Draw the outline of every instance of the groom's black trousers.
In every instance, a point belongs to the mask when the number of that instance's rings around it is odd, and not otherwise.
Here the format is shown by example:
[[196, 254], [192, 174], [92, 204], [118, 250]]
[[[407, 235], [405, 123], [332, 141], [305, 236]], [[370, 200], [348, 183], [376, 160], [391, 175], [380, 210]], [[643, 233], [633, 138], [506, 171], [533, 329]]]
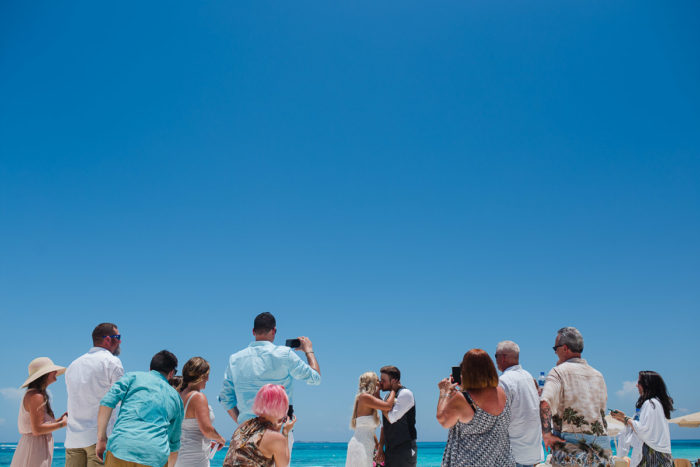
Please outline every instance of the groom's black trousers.
[[393, 447], [393, 448], [385, 450], [385, 467], [415, 467], [417, 464], [417, 448], [416, 441], [412, 440]]

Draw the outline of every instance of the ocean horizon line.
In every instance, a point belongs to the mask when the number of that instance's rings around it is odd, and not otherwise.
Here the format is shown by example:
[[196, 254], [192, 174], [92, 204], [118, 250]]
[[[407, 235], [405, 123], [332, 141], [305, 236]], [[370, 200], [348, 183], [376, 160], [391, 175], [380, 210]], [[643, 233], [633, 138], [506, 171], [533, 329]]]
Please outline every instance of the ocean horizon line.
[[[295, 440], [294, 445], [296, 446], [302, 444], [348, 444], [348, 441], [299, 441]], [[674, 442], [693, 442], [700, 443], [700, 438], [672, 438], [671, 441]], [[417, 441], [417, 443], [430, 444], [445, 444], [446, 440], [444, 441]], [[9, 444], [17, 444], [18, 440], [16, 441], [0, 441], [0, 445]], [[55, 442], [54, 446], [63, 448], [64, 442]]]

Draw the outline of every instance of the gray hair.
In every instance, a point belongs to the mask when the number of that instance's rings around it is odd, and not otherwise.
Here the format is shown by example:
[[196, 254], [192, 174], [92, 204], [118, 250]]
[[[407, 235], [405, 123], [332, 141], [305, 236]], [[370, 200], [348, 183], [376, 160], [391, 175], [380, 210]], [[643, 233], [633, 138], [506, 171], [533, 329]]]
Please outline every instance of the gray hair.
[[518, 358], [520, 349], [517, 343], [509, 340], [499, 342], [497, 346], [496, 353], [502, 353], [506, 354], [513, 355]]
[[583, 351], [584, 345], [583, 337], [576, 327], [564, 327], [559, 329], [557, 333], [559, 337], [558, 345], [567, 345], [570, 350], [575, 353], [580, 353]]

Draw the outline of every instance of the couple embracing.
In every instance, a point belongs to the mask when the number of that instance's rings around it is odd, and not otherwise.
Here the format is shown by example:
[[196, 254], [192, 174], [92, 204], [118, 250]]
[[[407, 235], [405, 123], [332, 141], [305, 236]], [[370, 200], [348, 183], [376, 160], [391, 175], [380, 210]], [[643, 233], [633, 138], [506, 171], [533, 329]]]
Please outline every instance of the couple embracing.
[[[414, 396], [411, 391], [401, 385], [401, 373], [395, 366], [386, 366], [381, 368], [379, 378], [373, 371], [360, 375], [358, 392], [356, 397], [350, 426], [355, 432], [348, 445], [346, 467], [372, 467], [374, 463], [388, 467], [404, 467], [417, 466], [417, 457]], [[379, 425], [379, 410], [382, 414], [382, 427], [380, 437], [377, 441], [376, 429]], [[388, 393], [383, 400], [380, 396], [380, 390]]]

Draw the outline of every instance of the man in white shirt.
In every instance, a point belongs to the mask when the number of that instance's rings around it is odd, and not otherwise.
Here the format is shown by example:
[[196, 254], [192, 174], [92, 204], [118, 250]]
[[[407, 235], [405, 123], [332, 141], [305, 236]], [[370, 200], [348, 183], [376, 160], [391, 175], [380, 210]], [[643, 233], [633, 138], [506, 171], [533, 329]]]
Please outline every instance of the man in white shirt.
[[[67, 369], [65, 376], [68, 397], [67, 408], [69, 414], [65, 441], [66, 455], [66, 467], [93, 467], [103, 465], [95, 453], [97, 437], [97, 419], [100, 401], [114, 383], [124, 375], [123, 367], [119, 358], [121, 338], [117, 326], [112, 323], [101, 323], [95, 327], [92, 333], [93, 346], [89, 351], [72, 362]], [[114, 417], [110, 422], [110, 431], [114, 421]]]
[[392, 409], [383, 413], [380, 443], [377, 455], [377, 463], [385, 462], [385, 467], [409, 467], [417, 465], [417, 447], [416, 443], [417, 435], [415, 426], [416, 418], [416, 413], [414, 396], [410, 390], [402, 386], [400, 379], [401, 375], [399, 369], [394, 366], [385, 366], [381, 368], [379, 386], [382, 391], [396, 391], [396, 399]]
[[495, 355], [497, 365], [502, 374], [499, 380], [499, 385], [505, 390], [511, 409], [511, 422], [509, 428], [509, 435], [512, 453], [518, 467], [532, 466], [543, 461], [544, 457], [539, 411], [539, 398], [533, 377], [519, 365], [519, 347], [514, 341], [503, 341], [498, 344]]

